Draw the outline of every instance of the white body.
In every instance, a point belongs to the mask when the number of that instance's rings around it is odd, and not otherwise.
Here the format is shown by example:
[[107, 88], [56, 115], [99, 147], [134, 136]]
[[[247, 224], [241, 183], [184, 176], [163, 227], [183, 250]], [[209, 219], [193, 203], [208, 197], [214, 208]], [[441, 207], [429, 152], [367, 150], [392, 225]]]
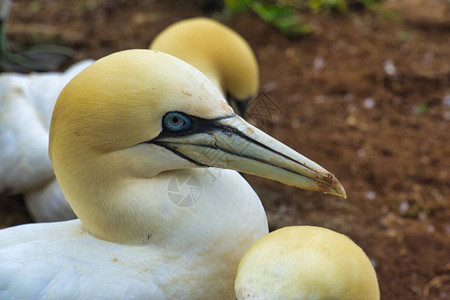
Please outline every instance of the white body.
[[[173, 204], [167, 195], [168, 184], [177, 172], [167, 172], [149, 185], [147, 192], [149, 198], [153, 194], [164, 195], [169, 205], [186, 219], [180, 225], [176, 237], [158, 244], [128, 246], [105, 241], [95, 238], [84, 230], [79, 220], [56, 223], [23, 225], [0, 231], [0, 299], [208, 299], [234, 299], [232, 288], [239, 260], [251, 244], [268, 232], [265, 212], [258, 197], [245, 180], [235, 171], [210, 169], [189, 169], [181, 172], [192, 174], [201, 182], [201, 197], [192, 206], [180, 207]], [[204, 218], [192, 219], [189, 215], [200, 215]], [[222, 294], [226, 290], [230, 294]]]

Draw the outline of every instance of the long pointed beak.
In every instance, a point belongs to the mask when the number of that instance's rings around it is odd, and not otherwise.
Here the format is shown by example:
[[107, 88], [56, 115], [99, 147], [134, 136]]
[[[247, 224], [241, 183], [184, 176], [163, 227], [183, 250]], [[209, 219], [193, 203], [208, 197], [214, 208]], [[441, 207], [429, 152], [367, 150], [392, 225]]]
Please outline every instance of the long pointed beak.
[[242, 172], [278, 181], [282, 183], [307, 190], [318, 191], [346, 198], [346, 194], [344, 188], [334, 176], [319, 165], [300, 154], [251, 125], [238, 116], [233, 115], [228, 117], [211, 120], [201, 120], [196, 129], [181, 136], [177, 135], [162, 135], [150, 142], [164, 147], [200, 166], [205, 166], [232, 169]]

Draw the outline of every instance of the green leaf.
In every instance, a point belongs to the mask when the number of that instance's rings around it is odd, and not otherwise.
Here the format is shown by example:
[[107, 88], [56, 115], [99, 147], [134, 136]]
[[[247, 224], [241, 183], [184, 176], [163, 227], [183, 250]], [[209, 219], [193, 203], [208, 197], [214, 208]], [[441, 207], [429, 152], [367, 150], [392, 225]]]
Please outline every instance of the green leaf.
[[251, 2], [251, 0], [224, 0], [225, 10], [230, 14], [236, 14], [245, 12], [248, 8]]
[[288, 7], [272, 5], [268, 4], [263, 4], [259, 2], [254, 2], [252, 3], [251, 4], [251, 8], [264, 20], [269, 22], [284, 17], [290, 16], [294, 14], [294, 10]]
[[312, 32], [312, 26], [306, 24], [302, 24], [299, 16], [295, 14], [295, 10], [292, 8], [285, 5], [267, 4], [257, 0], [224, 0], [225, 8], [225, 13], [233, 14], [245, 12], [249, 8], [255, 12], [258, 16], [266, 22], [276, 27], [281, 33], [288, 35], [303, 35]]

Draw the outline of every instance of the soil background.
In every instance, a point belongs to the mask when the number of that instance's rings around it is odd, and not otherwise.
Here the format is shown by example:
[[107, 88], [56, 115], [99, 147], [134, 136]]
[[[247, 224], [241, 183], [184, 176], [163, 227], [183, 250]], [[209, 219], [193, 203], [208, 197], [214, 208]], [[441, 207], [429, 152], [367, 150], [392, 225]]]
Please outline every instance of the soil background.
[[[397, 12], [397, 19], [391, 19], [361, 8], [356, 8], [345, 14], [301, 14], [303, 20], [313, 25], [315, 33], [295, 39], [285, 37], [251, 12], [231, 18], [202, 5], [202, 1], [102, 0], [45, 0], [35, 1], [15, 0], [6, 26], [12, 49], [42, 43], [56, 43], [74, 48], [76, 56], [70, 63], [87, 58], [96, 59], [116, 51], [133, 48], [147, 48], [155, 35], [172, 23], [184, 18], [203, 16], [215, 18], [237, 31], [249, 42], [259, 61], [261, 76], [260, 95], [250, 110], [250, 115], [265, 113], [263, 120], [253, 117], [253, 122], [271, 135], [315, 161], [336, 175], [347, 191], [348, 199], [304, 191], [252, 176], [246, 176], [260, 197], [268, 214], [271, 230], [284, 226], [306, 224], [326, 227], [348, 235], [366, 251], [376, 268], [383, 299], [450, 299], [450, 16], [450, 3], [444, 0], [385, 0], [380, 7]], [[31, 222], [20, 196], [1, 196], [0, 201], [0, 228]], [[273, 109], [267, 109], [266, 103], [271, 104]]]

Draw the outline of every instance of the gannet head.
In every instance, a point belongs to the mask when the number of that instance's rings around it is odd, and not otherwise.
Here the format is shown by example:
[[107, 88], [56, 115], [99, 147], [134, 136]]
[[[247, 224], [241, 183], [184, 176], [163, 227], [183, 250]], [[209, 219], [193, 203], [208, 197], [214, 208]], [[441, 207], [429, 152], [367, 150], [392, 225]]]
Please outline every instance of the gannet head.
[[[129, 50], [110, 55], [97, 61], [73, 78], [60, 94], [53, 113], [50, 134], [49, 151], [56, 177], [67, 199], [85, 227], [97, 227], [89, 231], [97, 236], [103, 236], [103, 232], [108, 231], [107, 237], [131, 226], [141, 228], [143, 220], [152, 219], [155, 227], [163, 221], [145, 217], [143, 211], [154, 210], [159, 218], [163, 218], [166, 207], [163, 201], [158, 202], [158, 194], [148, 201], [143, 195], [135, 196], [138, 191], [167, 171], [208, 166], [231, 169], [264, 177], [309, 190], [320, 191], [345, 197], [344, 189], [334, 176], [320, 166], [257, 129], [236, 115], [217, 90], [203, 74], [188, 64], [170, 55], [152, 50]], [[138, 183], [142, 186], [131, 194], [129, 190]], [[133, 199], [141, 199], [139, 203], [130, 204]], [[104, 237], [106, 239], [121, 240], [121, 238]], [[123, 224], [114, 227], [113, 222]]]
[[297, 226], [293, 227], [286, 227], [275, 231], [257, 241], [241, 259], [235, 283], [235, 290], [237, 299], [256, 299], [260, 300], [269, 299], [300, 299], [304, 300], [351, 299], [378, 300], [380, 296], [376, 274], [370, 261], [361, 248], [346, 236], [324, 228], [308, 226]]
[[170, 54], [187, 62], [201, 71], [211, 79], [224, 94], [236, 113], [241, 115], [249, 101], [256, 97], [258, 91], [259, 79], [258, 65], [254, 54], [247, 42], [234, 31], [218, 22], [208, 18], [194, 18], [181, 21], [171, 25], [159, 34], [153, 41], [150, 48]]

